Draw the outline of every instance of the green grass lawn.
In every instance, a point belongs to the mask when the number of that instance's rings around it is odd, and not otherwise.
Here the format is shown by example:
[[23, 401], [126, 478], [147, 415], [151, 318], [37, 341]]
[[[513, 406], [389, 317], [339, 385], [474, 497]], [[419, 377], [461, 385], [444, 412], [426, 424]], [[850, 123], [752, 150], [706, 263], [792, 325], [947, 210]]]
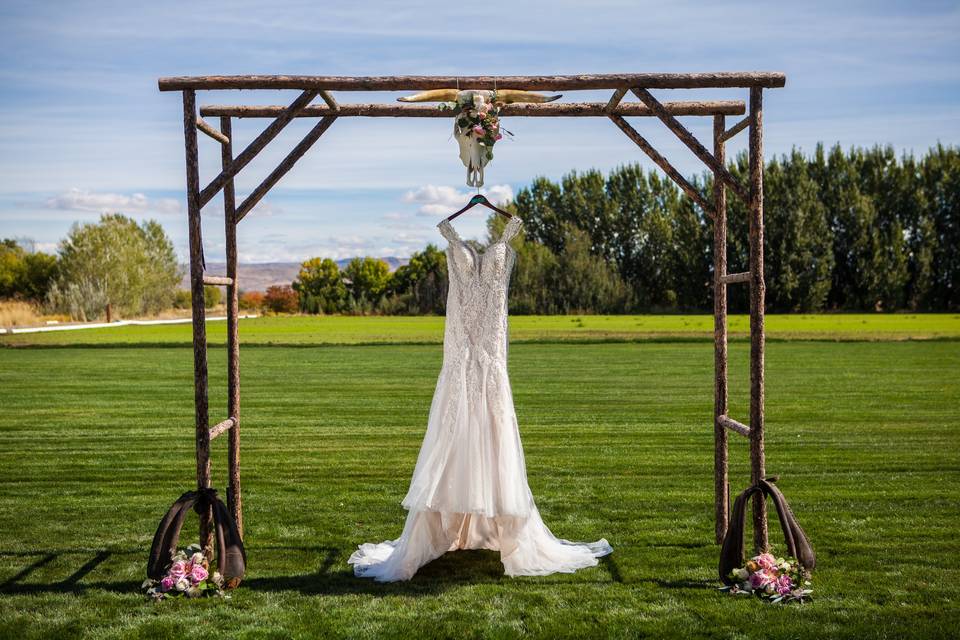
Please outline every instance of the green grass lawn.
[[[768, 464], [818, 551], [814, 601], [802, 606], [777, 607], [718, 594], [712, 514], [712, 343], [701, 340], [596, 342], [604, 333], [640, 338], [639, 322], [656, 334], [709, 332], [710, 318], [582, 318], [588, 341], [569, 344], [572, 318], [513, 318], [511, 327], [531, 340], [510, 346], [511, 373], [531, 485], [545, 520], [558, 537], [586, 540], [607, 537], [616, 551], [596, 568], [541, 578], [506, 578], [495, 552], [457, 552], [430, 564], [408, 583], [382, 585], [355, 578], [345, 560], [358, 543], [395, 538], [403, 526], [403, 498], [420, 443], [442, 354], [436, 345], [276, 346], [243, 350], [243, 438], [242, 457], [249, 576], [231, 600], [147, 602], [138, 592], [153, 531], [167, 506], [193, 483], [192, 372], [188, 327], [135, 328], [49, 334], [54, 342], [152, 344], [62, 348], [0, 349], [0, 636], [18, 638], [85, 637], [255, 638], [318, 637], [581, 637], [848, 638], [955, 637], [960, 615], [960, 340], [904, 340], [958, 334], [956, 316], [897, 316], [771, 317], [786, 335], [802, 324], [827, 337], [872, 335], [873, 341], [779, 340], [767, 345]], [[285, 318], [243, 321], [244, 337], [262, 343], [437, 341], [442, 320]], [[746, 419], [748, 344], [731, 345], [732, 416]], [[213, 421], [225, 417], [225, 350], [210, 351]], [[731, 445], [733, 492], [744, 488], [748, 475], [747, 441], [739, 437]], [[215, 486], [225, 486], [225, 438], [214, 442]], [[856, 332], [860, 318], [883, 321]]]
[[[246, 344], [298, 345], [303, 344], [354, 344], [441, 343], [443, 338], [443, 317], [424, 317], [283, 316], [241, 320], [242, 341]], [[511, 337], [514, 342], [585, 341], [713, 340], [713, 317], [709, 315], [643, 315], [639, 316], [514, 316], [510, 318]], [[796, 314], [767, 316], [768, 339], [862, 340], [960, 339], [960, 314]], [[190, 324], [114, 327], [107, 330], [91, 329], [32, 334], [0, 334], [0, 344], [18, 345], [189, 344], [191, 340]], [[749, 329], [749, 316], [735, 315], [729, 318], [730, 335], [735, 339], [747, 337]], [[225, 343], [225, 321], [210, 321], [208, 325], [209, 340], [213, 343]]]

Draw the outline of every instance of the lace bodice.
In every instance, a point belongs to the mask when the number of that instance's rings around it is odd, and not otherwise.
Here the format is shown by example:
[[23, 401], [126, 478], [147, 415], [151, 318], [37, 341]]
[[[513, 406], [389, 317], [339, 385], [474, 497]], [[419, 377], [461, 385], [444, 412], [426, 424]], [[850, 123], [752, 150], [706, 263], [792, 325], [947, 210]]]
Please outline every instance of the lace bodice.
[[445, 220], [438, 225], [440, 232], [449, 242], [447, 250], [447, 264], [449, 284], [444, 342], [444, 369], [453, 368], [458, 369], [468, 360], [484, 368], [491, 363], [506, 366], [508, 332], [507, 321], [507, 300], [509, 283], [516, 256], [509, 242], [520, 229], [522, 222], [518, 217], [512, 217], [507, 223], [500, 238], [481, 251], [462, 240], [449, 221]]

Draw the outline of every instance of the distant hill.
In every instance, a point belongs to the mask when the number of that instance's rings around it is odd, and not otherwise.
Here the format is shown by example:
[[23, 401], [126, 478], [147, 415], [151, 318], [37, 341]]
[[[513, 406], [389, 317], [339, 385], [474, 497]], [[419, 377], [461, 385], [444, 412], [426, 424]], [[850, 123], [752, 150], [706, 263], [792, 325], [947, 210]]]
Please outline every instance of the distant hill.
[[[301, 262], [275, 262], [273, 263], [260, 263], [238, 264], [238, 277], [242, 291], [265, 291], [268, 286], [276, 285], [291, 284], [298, 274]], [[207, 262], [207, 274], [220, 275], [226, 275], [226, 263]], [[409, 261], [405, 258], [384, 257], [380, 258], [389, 265], [391, 273]], [[180, 284], [181, 288], [189, 289], [189, 265], [182, 265], [185, 275]], [[337, 260], [338, 266], [342, 269], [349, 263], [350, 259]]]

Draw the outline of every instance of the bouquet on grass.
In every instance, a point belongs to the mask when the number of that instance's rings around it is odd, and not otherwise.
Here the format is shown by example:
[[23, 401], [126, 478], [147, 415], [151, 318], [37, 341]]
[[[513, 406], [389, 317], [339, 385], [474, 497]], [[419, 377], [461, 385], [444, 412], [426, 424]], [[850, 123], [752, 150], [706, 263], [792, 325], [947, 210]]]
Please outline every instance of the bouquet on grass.
[[159, 580], [146, 579], [142, 585], [148, 596], [156, 600], [160, 600], [171, 597], [181, 597], [194, 598], [204, 596], [231, 597], [224, 592], [224, 580], [219, 572], [209, 573], [209, 564], [199, 545], [194, 544], [183, 550], [177, 552], [172, 558], [163, 578]]
[[744, 567], [734, 569], [729, 576], [733, 584], [720, 589], [734, 595], [755, 595], [772, 603], [801, 602], [809, 598], [812, 593], [810, 586], [810, 574], [793, 558], [776, 558], [771, 554], [765, 553], [754, 557], [747, 561]]

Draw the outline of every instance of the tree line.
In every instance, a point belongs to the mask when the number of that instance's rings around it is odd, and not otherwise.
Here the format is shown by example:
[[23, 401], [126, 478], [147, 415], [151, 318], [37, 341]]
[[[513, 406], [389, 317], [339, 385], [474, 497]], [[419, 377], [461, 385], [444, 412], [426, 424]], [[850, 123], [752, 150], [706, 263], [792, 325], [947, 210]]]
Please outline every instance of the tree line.
[[[937, 145], [919, 159], [909, 155], [897, 156], [891, 147], [844, 150], [838, 145], [827, 151], [821, 144], [809, 157], [796, 150], [768, 161], [764, 176], [767, 309], [773, 312], [862, 311], [951, 311], [960, 308], [960, 148]], [[713, 224], [670, 180], [635, 164], [622, 166], [605, 175], [598, 171], [571, 172], [556, 182], [542, 177], [520, 190], [509, 209], [524, 220], [524, 232], [513, 241], [518, 257], [510, 290], [510, 312], [522, 314], [706, 311], [712, 310]], [[392, 275], [382, 261], [358, 258], [341, 273], [331, 259], [306, 261], [292, 288], [299, 294], [300, 310], [313, 313], [443, 313], [446, 293], [445, 254], [431, 244]], [[748, 271], [748, 209], [734, 194], [728, 194], [728, 272]], [[748, 287], [730, 287], [730, 307], [734, 312], [748, 309]], [[746, 185], [749, 159], [743, 153], [730, 164], [731, 172]], [[693, 181], [709, 201], [712, 190], [712, 176], [707, 172]], [[498, 237], [504, 220], [493, 216], [488, 222], [489, 238]]]
[[[764, 176], [767, 309], [773, 312], [857, 311], [954, 311], [960, 309], [960, 148], [938, 145], [919, 157], [896, 154], [891, 147], [841, 149], [819, 147], [809, 156], [797, 151], [769, 159]], [[523, 231], [511, 242], [518, 254], [509, 297], [511, 314], [536, 314], [707, 311], [712, 309], [713, 223], [670, 180], [635, 164], [622, 166], [605, 175], [598, 171], [572, 172], [555, 181], [540, 177], [518, 192], [509, 209], [525, 221]], [[181, 275], [172, 244], [156, 221], [138, 223], [120, 214], [105, 214], [97, 224], [74, 225], [56, 256], [27, 251], [11, 239], [0, 242], [0, 296], [27, 299], [78, 319], [95, 319], [109, 309], [128, 316], [189, 304], [189, 297], [176, 291]], [[363, 314], [444, 314], [447, 291], [446, 255], [430, 244], [393, 273], [382, 259], [358, 257], [341, 270], [332, 259], [319, 257], [304, 261], [293, 284], [242, 295], [241, 307], [284, 312]], [[728, 194], [728, 272], [748, 270], [748, 210], [736, 195]], [[731, 311], [748, 309], [748, 287], [729, 287]], [[730, 163], [730, 171], [746, 185], [749, 160], [744, 153]], [[712, 176], [707, 171], [692, 182], [710, 200]], [[488, 239], [498, 237], [505, 221], [495, 215], [488, 220]], [[208, 291], [208, 304], [215, 304], [218, 290]]]

